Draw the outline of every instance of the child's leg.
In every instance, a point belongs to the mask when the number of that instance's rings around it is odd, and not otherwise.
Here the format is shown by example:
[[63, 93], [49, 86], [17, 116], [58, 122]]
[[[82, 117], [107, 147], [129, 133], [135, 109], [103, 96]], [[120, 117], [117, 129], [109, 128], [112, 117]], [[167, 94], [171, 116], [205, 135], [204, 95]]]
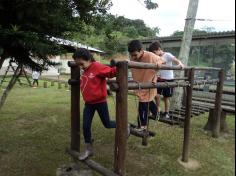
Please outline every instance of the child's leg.
[[148, 113], [147, 115], [148, 111], [148, 102], [139, 102], [139, 108], [138, 106], [139, 112], [139, 118], [141, 122], [141, 126], [147, 126], [147, 117]]
[[151, 111], [152, 115], [156, 116], [157, 114], [157, 108], [156, 104], [152, 101], [150, 101], [149, 104], [149, 110]]
[[33, 81], [32, 86], [34, 86], [35, 82], [36, 82], [34, 78]]
[[96, 109], [104, 126], [106, 128], [116, 128], [116, 123], [115, 121], [111, 121], [109, 116], [108, 105], [107, 107], [107, 102], [103, 102], [103, 103], [96, 104]]
[[38, 79], [36, 79], [36, 83], [38, 87]]
[[83, 113], [83, 132], [85, 143], [91, 143], [91, 127], [92, 121], [95, 111], [94, 105], [89, 104], [85, 104], [84, 110]]

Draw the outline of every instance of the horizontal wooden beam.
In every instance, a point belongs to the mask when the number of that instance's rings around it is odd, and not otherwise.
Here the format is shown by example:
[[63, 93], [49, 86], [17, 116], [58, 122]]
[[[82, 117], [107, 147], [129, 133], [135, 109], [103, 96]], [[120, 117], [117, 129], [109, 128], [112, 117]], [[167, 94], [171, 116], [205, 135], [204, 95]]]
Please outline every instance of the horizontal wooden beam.
[[[90, 167], [90, 168], [103, 175], [104, 176], [120, 176], [118, 175], [112, 171], [102, 166], [96, 162], [90, 159], [87, 159], [82, 161], [81, 162], [85, 164]], [[68, 149], [66, 149], [66, 152], [73, 157], [73, 159], [77, 160], [76, 161], [81, 161], [78, 159], [79, 155], [79, 153], [75, 151]]]

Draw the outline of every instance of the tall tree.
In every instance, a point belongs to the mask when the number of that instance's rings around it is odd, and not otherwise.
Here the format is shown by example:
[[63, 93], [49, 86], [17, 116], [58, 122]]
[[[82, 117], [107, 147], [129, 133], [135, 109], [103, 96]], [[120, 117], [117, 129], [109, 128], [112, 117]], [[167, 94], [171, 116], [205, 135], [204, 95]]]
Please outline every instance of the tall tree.
[[[198, 6], [198, 1], [200, 0], [189, 0], [189, 2], [186, 20], [185, 23], [184, 32], [179, 55], [178, 59], [179, 58], [185, 66], [186, 65], [188, 64], [188, 61], [190, 49], [192, 38], [192, 34], [194, 30], [195, 20], [196, 22], [196, 17]], [[181, 106], [181, 104], [183, 96], [183, 91], [179, 89], [178, 91], [177, 89], [171, 100], [171, 107], [173, 107], [177, 108]], [[177, 72], [176, 75], [178, 77], [183, 77], [183, 72]]]
[[[104, 15], [111, 5], [111, 0], [94, 0], [92, 1], [84, 0], [14, 0], [1, 0], [0, 3], [0, 70], [3, 63], [6, 58], [12, 58], [18, 65], [22, 65], [34, 69], [42, 70], [56, 64], [50, 60], [48, 56], [59, 54], [67, 50], [54, 41], [51, 40], [51, 36], [63, 38], [69, 35], [74, 31], [78, 31], [82, 28], [80, 24], [93, 22], [94, 18]], [[9, 82], [14, 84], [8, 87], [5, 91], [9, 91], [14, 86], [15, 80]], [[17, 72], [12, 78], [17, 77]], [[6, 99], [2, 97], [2, 102]], [[5, 92], [4, 95], [8, 95]]]

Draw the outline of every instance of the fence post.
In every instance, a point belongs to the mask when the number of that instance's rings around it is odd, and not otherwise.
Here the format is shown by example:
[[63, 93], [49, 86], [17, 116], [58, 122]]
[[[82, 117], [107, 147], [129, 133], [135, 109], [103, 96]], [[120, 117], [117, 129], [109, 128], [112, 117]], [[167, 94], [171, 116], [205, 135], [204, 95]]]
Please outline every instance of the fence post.
[[217, 86], [215, 98], [214, 116], [214, 123], [212, 133], [212, 137], [216, 137], [215, 138], [219, 137], [220, 129], [220, 122], [222, 107], [221, 109], [222, 97], [223, 90], [224, 78], [224, 71], [225, 70], [221, 69], [218, 74], [219, 82], [218, 80]]
[[66, 81], [65, 86], [65, 88], [68, 88], [68, 83]]
[[44, 88], [47, 88], [47, 81], [44, 81]]
[[63, 88], [61, 86], [61, 82], [58, 82], [58, 89], [59, 89]]
[[117, 64], [117, 78], [116, 78], [119, 88], [117, 92], [116, 93], [116, 127], [115, 136], [114, 165], [114, 171], [119, 175], [123, 176], [125, 172], [125, 157], [126, 153], [127, 135], [127, 115], [128, 113], [127, 108], [128, 104], [127, 100], [128, 86], [128, 63], [125, 61]]
[[186, 108], [185, 113], [184, 130], [184, 137], [183, 146], [182, 161], [184, 162], [188, 162], [189, 146], [190, 128], [190, 122], [192, 107], [192, 95], [194, 79], [194, 68], [191, 68], [188, 75], [188, 80], [190, 85], [186, 87], [188, 88], [187, 89], [186, 94], [187, 92], [186, 99]]
[[[186, 107], [186, 95], [187, 93], [185, 87], [183, 87], [183, 93], [182, 102], [182, 106]], [[185, 69], [187, 70], [184, 70], [184, 77], [188, 77], [189, 79], [189, 69]]]
[[[70, 78], [69, 83], [71, 86], [71, 150], [80, 151], [80, 68], [76, 65], [70, 63], [72, 62], [68, 62], [68, 64], [71, 68], [71, 80]], [[61, 82], [60, 84], [57, 85], [61, 85]]]

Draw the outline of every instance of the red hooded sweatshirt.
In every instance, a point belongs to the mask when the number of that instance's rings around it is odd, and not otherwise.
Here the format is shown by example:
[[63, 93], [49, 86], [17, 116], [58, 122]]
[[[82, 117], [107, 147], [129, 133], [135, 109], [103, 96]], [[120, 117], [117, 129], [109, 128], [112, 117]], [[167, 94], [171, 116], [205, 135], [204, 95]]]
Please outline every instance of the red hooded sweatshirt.
[[81, 76], [80, 81], [80, 86], [83, 98], [86, 103], [93, 104], [104, 102], [106, 101], [107, 93], [107, 87], [106, 78], [110, 78], [115, 77], [116, 73], [116, 68], [114, 67], [111, 68], [111, 67], [104, 65], [98, 62], [93, 62], [88, 66], [90, 67], [86, 68]]

